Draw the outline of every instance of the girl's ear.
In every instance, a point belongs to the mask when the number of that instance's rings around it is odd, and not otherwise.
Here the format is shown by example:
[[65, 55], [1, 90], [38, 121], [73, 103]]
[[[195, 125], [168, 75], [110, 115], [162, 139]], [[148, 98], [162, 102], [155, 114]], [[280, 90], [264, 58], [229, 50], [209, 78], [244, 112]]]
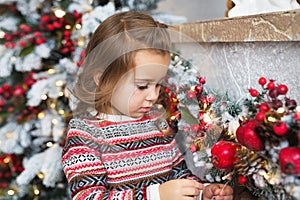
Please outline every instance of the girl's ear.
[[99, 86], [99, 82], [101, 75], [100, 73], [96, 73], [93, 77], [94, 81], [97, 86]]

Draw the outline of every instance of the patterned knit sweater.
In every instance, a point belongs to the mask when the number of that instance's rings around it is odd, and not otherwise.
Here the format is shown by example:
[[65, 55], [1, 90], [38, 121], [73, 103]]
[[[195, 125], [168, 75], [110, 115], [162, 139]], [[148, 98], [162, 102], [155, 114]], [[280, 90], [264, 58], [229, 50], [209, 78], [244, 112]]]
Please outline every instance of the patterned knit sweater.
[[[151, 198], [151, 188], [169, 180], [182, 178], [197, 179], [187, 167], [181, 153], [177, 147], [175, 142], [174, 135], [166, 136], [156, 128], [156, 118], [147, 116], [141, 119], [119, 120], [95, 120], [74, 118], [70, 121], [66, 139], [66, 144], [63, 151], [62, 160], [64, 172], [68, 180], [73, 199], [103, 199], [107, 200], [112, 199], [120, 200], [131, 199], [139, 200], [148, 199], [154, 199], [153, 194]], [[158, 193], [156, 186], [156, 193]]]

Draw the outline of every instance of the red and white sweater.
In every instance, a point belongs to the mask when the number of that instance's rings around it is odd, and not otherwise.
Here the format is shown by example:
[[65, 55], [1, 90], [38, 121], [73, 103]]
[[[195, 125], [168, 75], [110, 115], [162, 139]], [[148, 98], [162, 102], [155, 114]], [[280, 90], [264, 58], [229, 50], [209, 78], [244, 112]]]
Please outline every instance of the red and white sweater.
[[197, 179], [187, 167], [180, 151], [177, 147], [175, 142], [174, 135], [166, 136], [158, 130], [155, 124], [157, 119], [148, 116], [141, 119], [134, 119], [118, 120], [114, 119], [102, 120], [95, 120], [74, 118], [70, 121], [66, 139], [66, 144], [63, 151], [62, 160], [64, 172], [68, 180], [73, 199], [81, 199], [130, 200], [159, 199], [158, 186], [163, 183], [169, 180], [182, 178]]

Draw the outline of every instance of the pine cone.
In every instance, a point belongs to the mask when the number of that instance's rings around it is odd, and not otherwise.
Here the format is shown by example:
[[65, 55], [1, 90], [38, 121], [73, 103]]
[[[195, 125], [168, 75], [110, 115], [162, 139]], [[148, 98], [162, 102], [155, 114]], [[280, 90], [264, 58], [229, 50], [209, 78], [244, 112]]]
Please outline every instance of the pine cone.
[[268, 171], [267, 170], [266, 168], [267, 162], [268, 161], [255, 152], [250, 150], [245, 147], [241, 147], [237, 152], [237, 157], [240, 158], [235, 164], [234, 169], [238, 174], [246, 176], [250, 175], [255, 172], [257, 172], [260, 170]]

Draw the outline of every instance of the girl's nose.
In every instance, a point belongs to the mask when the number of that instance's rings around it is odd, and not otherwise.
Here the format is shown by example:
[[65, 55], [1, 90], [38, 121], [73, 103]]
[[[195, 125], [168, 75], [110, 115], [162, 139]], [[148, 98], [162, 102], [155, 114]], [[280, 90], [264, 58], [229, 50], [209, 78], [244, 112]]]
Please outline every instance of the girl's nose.
[[159, 95], [160, 87], [161, 86], [153, 85], [155, 86], [151, 86], [149, 89], [149, 91], [146, 97], [146, 99], [147, 101], [151, 101], [155, 102], [157, 99]]

